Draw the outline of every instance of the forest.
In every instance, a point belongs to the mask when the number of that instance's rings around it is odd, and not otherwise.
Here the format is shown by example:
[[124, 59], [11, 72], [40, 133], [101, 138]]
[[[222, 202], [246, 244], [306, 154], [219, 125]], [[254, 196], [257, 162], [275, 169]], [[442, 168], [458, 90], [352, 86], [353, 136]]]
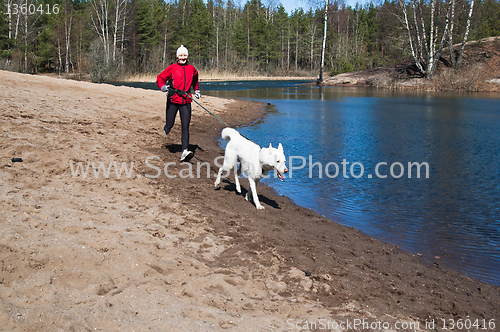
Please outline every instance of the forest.
[[307, 11], [299, 7], [289, 15], [278, 0], [249, 0], [241, 5], [229, 0], [109, 0], [1, 0], [0, 31], [0, 69], [29, 73], [55, 73], [64, 77], [87, 77], [96, 82], [117, 80], [131, 75], [144, 74], [156, 75], [175, 60], [175, 50], [182, 44], [189, 49], [189, 61], [201, 71], [229, 72], [241, 75], [258, 74], [268, 76], [316, 76], [323, 63], [325, 75], [330, 75], [393, 64], [411, 60], [423, 63], [419, 68], [423, 75], [432, 75], [432, 64], [446, 47], [471, 40], [500, 35], [500, 0], [398, 0], [348, 7], [342, 0], [326, 1]]

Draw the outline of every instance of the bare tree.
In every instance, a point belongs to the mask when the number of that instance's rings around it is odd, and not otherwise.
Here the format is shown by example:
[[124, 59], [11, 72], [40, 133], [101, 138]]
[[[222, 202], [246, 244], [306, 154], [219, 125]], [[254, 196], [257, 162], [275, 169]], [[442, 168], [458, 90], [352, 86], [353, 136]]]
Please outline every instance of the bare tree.
[[[124, 64], [124, 55], [125, 49], [124, 51], [125, 39], [125, 31], [126, 21], [127, 5], [127, 1], [124, 1], [122, 26], [121, 43], [120, 49], [121, 59], [121, 65], [123, 68]], [[165, 34], [166, 36], [166, 31]]]
[[267, 7], [266, 5], [265, 9], [266, 22], [273, 24], [274, 22], [274, 16], [275, 10], [277, 6], [278, 2], [277, 0], [266, 0]]
[[109, 63], [109, 49], [110, 45], [109, 40], [109, 22], [108, 18], [109, 6], [107, 0], [93, 0], [91, 1], [94, 11], [94, 15], [91, 15], [91, 20], [94, 28], [98, 36], [103, 48], [104, 54], [104, 58], [106, 65]]
[[[115, 18], [113, 22], [113, 49], [112, 58], [114, 63], [116, 60], [116, 53], [118, 41], [118, 30], [122, 22], [121, 18], [123, 15], [123, 26], [125, 25], [126, 9], [126, 0], [115, 0]], [[122, 41], [122, 48], [123, 46], [123, 39]]]
[[461, 47], [457, 55], [455, 55], [453, 40], [453, 34], [455, 19], [455, 14], [456, 0], [450, 0], [450, 14], [449, 12], [450, 20], [449, 43], [450, 53], [450, 57], [451, 63], [454, 69], [458, 70], [460, 69], [465, 47], [470, 29], [471, 20], [475, 1], [471, 0], [471, 1], [468, 13], [466, 27], [464, 35], [462, 40]]
[[287, 38], [287, 62], [286, 69], [289, 70], [290, 68], [290, 48], [291, 30], [291, 26], [289, 22], [288, 21]]
[[313, 69], [314, 57], [314, 41], [317, 27], [315, 22], [313, 21], [312, 21], [309, 27], [310, 37], [311, 35], [310, 48], [310, 67], [311, 71]]
[[325, 6], [324, 25], [324, 29], [322, 45], [320, 71], [318, 82], [318, 83], [322, 83], [323, 79], [324, 62], [325, 56], [326, 37], [327, 35], [327, 17], [328, 7], [329, 1], [327, 0], [325, 2]]
[[296, 35], [295, 50], [295, 70], [298, 70], [298, 66], [299, 48], [300, 41], [299, 32], [299, 24], [297, 23]]
[[[448, 33], [449, 27], [449, 16], [447, 13], [445, 26], [443, 32], [439, 31], [440, 8], [442, 4], [440, 0], [430, 0], [430, 12], [427, 16], [423, 14], [425, 5], [424, 0], [412, 0], [408, 3], [404, 0], [399, 0], [399, 4], [403, 12], [403, 17], [400, 19], [407, 31], [410, 48], [413, 57], [420, 72], [427, 77], [433, 76], [444, 46], [444, 42]], [[408, 16], [413, 14], [413, 22], [410, 23]]]
[[[470, 29], [471, 21], [475, 0], [471, 0], [467, 18], [466, 27], [458, 54], [455, 54], [453, 43], [455, 23], [456, 23], [456, 0], [446, 0], [446, 3], [439, 0], [430, 0], [429, 4], [421, 0], [404, 0], [399, 0], [403, 15], [400, 19], [407, 31], [410, 50], [418, 68], [422, 74], [428, 77], [432, 76], [436, 70], [437, 64], [443, 49], [445, 40], [448, 40], [450, 51], [451, 64], [456, 70], [460, 69], [464, 51]], [[443, 16], [441, 13], [441, 7], [446, 7], [446, 11], [444, 15], [445, 23], [443, 31], [439, 31], [439, 21]], [[408, 19], [411, 14], [413, 17], [413, 23]], [[429, 14], [424, 14], [427, 9]]]
[[25, 11], [24, 16], [24, 29], [25, 27], [24, 36], [24, 72], [28, 72], [28, 58], [27, 54], [28, 48], [28, 11]]
[[[12, 10], [8, 10], [7, 14], [8, 16], [8, 39], [12, 39]], [[7, 3], [8, 8], [11, 9], [12, 7], [13, 2], [12, 0], [8, 0]]]
[[166, 68], [166, 64], [167, 46], [167, 40], [168, 24], [165, 24], [164, 41], [163, 50], [163, 54], [162, 67]]
[[[17, 40], [18, 38], [19, 25], [21, 16], [19, 13], [16, 16], [16, 22], [15, 26], [14, 39]], [[19, 0], [18, 3], [19, 7], [21, 6], [22, 0]]]
[[215, 66], [218, 71], [219, 68], [219, 62], [220, 34], [221, 26], [223, 23], [224, 10], [223, 7], [221, 0], [215, 0], [212, 9], [213, 24], [214, 24], [216, 36], [215, 51]]
[[70, 52], [70, 46], [71, 34], [73, 15], [72, 10], [70, 14], [69, 13], [69, 18], [65, 17], [64, 19], [65, 37], [65, 50], [66, 48], [65, 57], [65, 70], [66, 76], [69, 76], [69, 72]]

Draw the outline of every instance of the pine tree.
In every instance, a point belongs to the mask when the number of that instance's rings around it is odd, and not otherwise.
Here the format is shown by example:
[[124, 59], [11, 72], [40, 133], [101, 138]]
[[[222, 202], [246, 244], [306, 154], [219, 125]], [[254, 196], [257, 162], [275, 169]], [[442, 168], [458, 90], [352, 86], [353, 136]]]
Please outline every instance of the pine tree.
[[211, 54], [213, 41], [213, 21], [205, 5], [202, 0], [192, 0], [187, 20], [187, 24], [183, 38], [184, 44], [188, 49], [190, 53], [190, 58], [204, 65], [208, 59], [209, 55]]
[[476, 20], [475, 24], [477, 28], [476, 32], [474, 33], [474, 37], [476, 40], [488, 37], [495, 36], [500, 36], [500, 1], [490, 0], [484, 0], [477, 3], [477, 15], [475, 16]]
[[6, 12], [7, 6], [4, 0], [0, 1], [0, 46], [1, 50], [0, 57], [0, 68], [7, 67], [12, 55], [12, 42], [9, 38], [9, 28], [7, 18], [7, 14]]

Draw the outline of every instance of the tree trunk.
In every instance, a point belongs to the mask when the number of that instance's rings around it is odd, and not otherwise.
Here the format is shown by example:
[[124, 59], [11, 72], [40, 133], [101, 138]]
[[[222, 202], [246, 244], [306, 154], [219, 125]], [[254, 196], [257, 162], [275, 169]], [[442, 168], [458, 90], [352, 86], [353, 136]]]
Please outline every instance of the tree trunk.
[[216, 69], [219, 70], [219, 25], [217, 22], [216, 31]]
[[311, 35], [310, 52], [310, 69], [313, 70], [313, 65], [314, 47], [314, 38], [316, 30], [316, 26], [312, 23], [311, 24]]
[[60, 41], [58, 37], [57, 42], [58, 58], [58, 74], [59, 76], [61, 75], [62, 61], [61, 50]]
[[325, 8], [324, 25], [324, 29], [322, 45], [322, 50], [321, 59], [320, 72], [319, 76], [318, 83], [322, 83], [323, 81], [324, 60], [325, 56], [326, 37], [327, 35], [327, 18], [328, 4], [328, 0], [326, 0]]
[[288, 71], [290, 68], [290, 27], [291, 29], [290, 24], [288, 24], [287, 39], [287, 65], [286, 67]]
[[25, 67], [24, 72], [27, 73], [28, 71], [28, 65], [27, 52], [27, 48], [28, 42], [27, 44], [28, 36], [28, 14], [26, 10], [25, 17], [25, 22], [24, 28], [25, 26], [24, 45], [24, 63]]
[[122, 25], [121, 46], [121, 51], [120, 49], [121, 57], [121, 63], [122, 69], [124, 66], [124, 45], [125, 27], [126, 23], [127, 5], [127, 0], [125, 0], [124, 3], [124, 7]]
[[66, 50], [65, 55], [65, 70], [67, 78], [69, 75], [69, 53], [71, 37], [72, 19], [72, 14], [71, 13], [69, 19], [69, 23], [68, 24], [66, 17], [65, 20], [65, 46]]
[[[422, 9], [423, 5], [422, 1], [416, 2], [416, 0], [412, 0], [414, 21], [413, 22], [414, 26], [410, 26], [408, 18], [408, 7], [405, 0], [400, 0], [399, 3], [403, 13], [403, 17], [402, 22], [407, 31], [410, 48], [412, 55], [419, 70], [425, 76], [429, 77], [434, 74], [438, 61], [441, 55], [445, 40], [449, 30], [449, 21], [447, 18], [444, 30], [441, 35], [441, 41], [437, 49], [437, 41], [440, 33], [438, 19], [436, 23], [436, 0], [431, 0], [430, 17], [426, 19], [422, 13]], [[429, 31], [429, 36], [426, 31], [425, 21], [430, 22]], [[417, 47], [413, 46], [415, 41], [417, 42]], [[439, 7], [437, 17], [439, 18]], [[450, 8], [448, 8], [448, 16]]]
[[249, 12], [247, 9], [247, 61], [246, 59], [247, 63], [249, 61], [250, 51], [250, 23]]
[[118, 27], [120, 19], [120, 13], [119, 15], [121, 1], [119, 0], [115, 0], [115, 16], [113, 24], [113, 46], [112, 55], [113, 63], [114, 63], [116, 59], [116, 55], [117, 41], [118, 43], [117, 37]]
[[102, 44], [104, 52], [104, 57], [106, 64], [109, 64], [109, 37], [108, 14], [108, 5], [107, 0], [94, 0], [91, 2], [95, 13], [97, 17], [91, 16], [91, 20], [94, 28]]
[[[16, 40], [18, 39], [18, 35], [19, 25], [21, 15], [19, 13], [17, 14], [16, 23], [14, 37], [15, 41]], [[20, 5], [20, 0], [19, 3]]]
[[454, 23], [455, 19], [455, 8], [456, 0], [450, 0], [450, 4], [451, 8], [450, 7], [451, 12], [448, 18], [450, 22], [450, 28], [448, 36], [449, 38], [449, 45], [450, 61], [453, 68], [457, 67], [456, 66], [456, 58], [454, 53], [453, 40]]
[[13, 1], [9, 0], [8, 0], [7, 5], [9, 10], [8, 11], [8, 38], [9, 40], [12, 39], [12, 12], [11, 14], [12, 7], [11, 9]]
[[430, 29], [429, 47], [427, 65], [427, 74], [432, 74], [433, 70], [432, 64], [433, 65], [434, 64], [435, 48], [434, 30], [435, 30], [434, 22], [435, 8], [436, 0], [431, 0]]
[[461, 66], [462, 61], [465, 48], [465, 45], [467, 41], [470, 28], [471, 19], [473, 11], [474, 4], [475, 0], [471, 0], [471, 3], [467, 21], [466, 29], [462, 43], [461, 48], [458, 55], [455, 67], [456, 70], [459, 70]]
[[[404, 21], [403, 23], [407, 31], [410, 48], [413, 57], [418, 68], [420, 72], [424, 74], [426, 73], [425, 69], [424, 69], [417, 52], [419, 52], [414, 48], [413, 41], [413, 37], [411, 32], [410, 25], [408, 19], [407, 7], [405, 2], [403, 1], [405, 0], [400, 0], [399, 2], [401, 7], [402, 7], [404, 17]], [[417, 9], [414, 3], [415, 26], [416, 24], [417, 28], [417, 40], [419, 36], [418, 30], [418, 26], [416, 16], [416, 11]]]
[[165, 27], [164, 39], [163, 52], [163, 56], [162, 67], [165, 68], [166, 68], [166, 62], [167, 38], [167, 34], [168, 24], [166, 24]]
[[297, 23], [296, 37], [295, 54], [295, 70], [298, 70], [298, 55], [299, 41], [299, 27]]

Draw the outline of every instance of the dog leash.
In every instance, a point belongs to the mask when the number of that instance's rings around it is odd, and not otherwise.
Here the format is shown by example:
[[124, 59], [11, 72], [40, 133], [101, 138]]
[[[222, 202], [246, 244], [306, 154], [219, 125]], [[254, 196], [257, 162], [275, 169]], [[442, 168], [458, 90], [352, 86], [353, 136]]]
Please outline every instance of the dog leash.
[[[189, 95], [194, 102], [211, 115], [215, 117], [216, 119], [227, 127], [232, 128], [227, 123], [215, 114], [206, 108], [197, 101], [196, 100], [189, 91], [185, 91], [177, 89], [173, 89], [169, 87], [169, 91], [170, 89], [172, 92], [184, 95]], [[249, 139], [243, 135], [244, 134], [239, 133], [241, 136], [247, 139]], [[168, 99], [168, 95], [167, 93], [167, 97]]]
[[176, 93], [179, 95], [186, 96], [184, 95], [189, 95], [191, 99], [203, 109], [211, 115], [213, 116], [219, 121], [227, 127], [231, 127], [228, 124], [219, 117], [207, 109], [197, 101], [195, 99], [189, 91], [184, 91], [179, 89], [175, 89], [169, 86], [168, 89], [170, 91], [167, 93], [167, 97], [168, 99], [168, 93], [172, 92], [173, 93], [175, 94]]
[[215, 118], [227, 127], [231, 127], [228, 124], [219, 117], [213, 113], [211, 112], [202, 105], [192, 97], [191, 93], [188, 92], [189, 95], [193, 101], [206, 111], [211, 115], [215, 117]]

